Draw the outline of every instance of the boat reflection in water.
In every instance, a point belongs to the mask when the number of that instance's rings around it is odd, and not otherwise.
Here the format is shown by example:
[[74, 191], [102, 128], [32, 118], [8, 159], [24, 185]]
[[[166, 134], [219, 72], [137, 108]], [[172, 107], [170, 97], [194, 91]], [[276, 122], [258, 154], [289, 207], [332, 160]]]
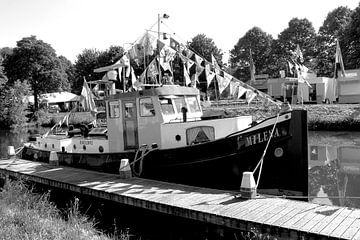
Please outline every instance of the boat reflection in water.
[[341, 206], [353, 207], [360, 208], [360, 190], [358, 186], [360, 182], [360, 146], [342, 146], [320, 145], [309, 145], [309, 189], [310, 201], [318, 203]]

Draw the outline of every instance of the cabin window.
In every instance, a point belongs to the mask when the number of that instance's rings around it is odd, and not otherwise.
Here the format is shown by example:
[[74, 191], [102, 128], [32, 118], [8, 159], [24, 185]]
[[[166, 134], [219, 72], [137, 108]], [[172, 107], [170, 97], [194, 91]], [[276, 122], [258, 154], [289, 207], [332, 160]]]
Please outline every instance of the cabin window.
[[164, 115], [170, 115], [175, 113], [174, 108], [172, 103], [172, 99], [168, 98], [159, 98], [160, 102], [161, 110]]
[[196, 127], [190, 128], [186, 130], [186, 135], [187, 145], [190, 145], [202, 143], [214, 140], [215, 138], [215, 132], [213, 127], [209, 126], [199, 126], [201, 127]]
[[155, 116], [155, 111], [153, 103], [151, 98], [141, 98], [140, 101], [139, 106], [140, 104], [140, 116], [142, 117]]
[[175, 105], [178, 113], [179, 113], [183, 112], [180, 110], [184, 107], [187, 108], [186, 103], [184, 97], [177, 97], [179, 98], [174, 98]]
[[118, 101], [112, 101], [114, 102], [109, 102], [109, 117], [112, 118], [119, 118], [120, 116], [120, 106]]
[[186, 97], [189, 107], [189, 111], [192, 113], [199, 112], [201, 111], [199, 104], [199, 103], [196, 96], [189, 96], [191, 97]]

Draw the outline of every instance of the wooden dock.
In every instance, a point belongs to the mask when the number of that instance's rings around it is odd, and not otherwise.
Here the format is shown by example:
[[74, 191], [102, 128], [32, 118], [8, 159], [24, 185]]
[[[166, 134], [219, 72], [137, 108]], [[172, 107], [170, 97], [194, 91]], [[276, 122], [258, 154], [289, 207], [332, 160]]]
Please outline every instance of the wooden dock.
[[0, 173], [17, 177], [25, 177], [30, 181], [95, 197], [149, 210], [217, 225], [222, 227], [247, 231], [254, 227], [264, 228], [276, 233], [284, 238], [315, 239], [321, 238], [340, 239], [360, 239], [360, 209], [323, 205], [277, 198], [260, 196], [255, 199], [248, 200], [237, 197], [238, 192], [231, 192], [174, 184], [138, 178], [121, 179], [116, 175], [65, 167], [52, 166], [45, 163], [35, 162], [18, 159], [0, 161]]

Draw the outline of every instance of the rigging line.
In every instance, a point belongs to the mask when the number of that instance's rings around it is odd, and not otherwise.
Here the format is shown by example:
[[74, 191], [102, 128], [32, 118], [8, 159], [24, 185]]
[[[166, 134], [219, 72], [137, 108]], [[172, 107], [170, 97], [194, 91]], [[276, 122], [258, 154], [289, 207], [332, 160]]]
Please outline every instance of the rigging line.
[[[139, 41], [143, 35], [142, 33], [136, 40], [131, 43], [130, 42], [131, 47], [129, 47], [125, 50], [124, 48], [124, 54], [122, 56], [126, 54], [135, 44], [135, 43]], [[149, 29], [151, 29], [157, 24], [157, 20], [154, 24], [153, 23]], [[154, 31], [148, 30], [145, 31], [149, 31], [153, 32]]]
[[[266, 98], [273, 102], [273, 103], [277, 105], [280, 104], [277, 100], [272, 98], [271, 96], [266, 94], [258, 93], [258, 95], [263, 95], [260, 97]], [[240, 80], [236, 78], [235, 79], [240, 82], [241, 82], [240, 85], [244, 86], [253, 91], [258, 91], [257, 89], [247, 84], [246, 84]], [[168, 24], [162, 23], [173, 32], [173, 35], [176, 35], [182, 42], [186, 42], [182, 37], [176, 34], [174, 30], [167, 25]], [[200, 56], [202, 55], [200, 54], [188, 45], [186, 47], [188, 48], [196, 54]], [[212, 65], [212, 62], [211, 62], [204, 58], [204, 61]], [[220, 68], [220, 69], [217, 70], [225, 71], [224, 70]]]
[[254, 170], [253, 173], [256, 171], [259, 166], [260, 163], [260, 168], [257, 181], [256, 186], [257, 187], [259, 183], [262, 171], [263, 162], [265, 155], [267, 152], [268, 147], [271, 140], [273, 136], [276, 126], [278, 122], [280, 113], [278, 113], [277, 116], [277, 118], [273, 126], [271, 134], [268, 141], [267, 142], [266, 146], [260, 160]]

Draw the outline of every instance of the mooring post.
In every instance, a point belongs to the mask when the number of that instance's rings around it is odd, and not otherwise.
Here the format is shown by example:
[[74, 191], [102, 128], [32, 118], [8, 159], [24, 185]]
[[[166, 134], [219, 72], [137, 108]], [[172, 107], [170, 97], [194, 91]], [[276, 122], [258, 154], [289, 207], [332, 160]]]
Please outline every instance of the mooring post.
[[50, 154], [49, 160], [49, 164], [53, 166], [59, 166], [59, 162], [57, 153], [55, 151], [51, 151]]
[[132, 176], [131, 168], [130, 167], [129, 160], [127, 159], [121, 159], [119, 171], [120, 178], [123, 179], [131, 178]]
[[256, 187], [257, 189], [256, 184], [254, 179], [253, 172], [243, 172], [242, 180], [240, 189], [241, 195], [244, 199], [245, 198], [251, 199], [256, 197], [257, 194]]
[[8, 150], [7, 153], [9, 158], [14, 158], [16, 155], [14, 146], [8, 146]]

